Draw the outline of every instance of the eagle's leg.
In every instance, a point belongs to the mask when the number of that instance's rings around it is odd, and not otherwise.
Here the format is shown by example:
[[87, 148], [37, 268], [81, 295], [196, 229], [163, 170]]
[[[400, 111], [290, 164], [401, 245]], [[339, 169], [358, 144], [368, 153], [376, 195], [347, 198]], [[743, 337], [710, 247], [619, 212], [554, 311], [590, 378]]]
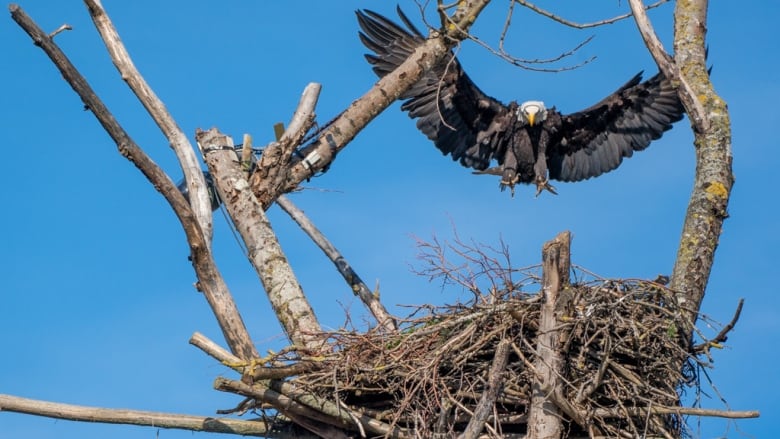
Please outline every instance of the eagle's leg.
[[504, 167], [501, 181], [499, 185], [502, 191], [507, 187], [509, 187], [511, 192], [511, 196], [514, 196], [514, 190], [515, 184], [519, 181], [519, 177], [516, 170], [508, 167]]
[[548, 179], [545, 177], [537, 176], [535, 182], [537, 189], [535, 196], [538, 197], [544, 189], [550, 192], [555, 195], [557, 195], [556, 188], [550, 184]]
[[543, 150], [540, 150], [534, 166], [535, 178], [535, 182], [537, 189], [535, 196], [538, 197], [544, 189], [546, 190], [556, 195], [558, 195], [554, 187], [549, 182], [547, 175], [548, 173], [546, 156]]

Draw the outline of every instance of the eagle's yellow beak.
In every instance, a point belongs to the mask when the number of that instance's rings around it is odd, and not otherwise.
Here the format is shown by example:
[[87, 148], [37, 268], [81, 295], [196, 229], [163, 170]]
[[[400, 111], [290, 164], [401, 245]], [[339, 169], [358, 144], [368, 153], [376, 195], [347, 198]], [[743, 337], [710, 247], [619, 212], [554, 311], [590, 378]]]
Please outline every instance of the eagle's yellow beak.
[[527, 116], [530, 127], [531, 126], [533, 126], [535, 122], [535, 119], [536, 113], [531, 113]]

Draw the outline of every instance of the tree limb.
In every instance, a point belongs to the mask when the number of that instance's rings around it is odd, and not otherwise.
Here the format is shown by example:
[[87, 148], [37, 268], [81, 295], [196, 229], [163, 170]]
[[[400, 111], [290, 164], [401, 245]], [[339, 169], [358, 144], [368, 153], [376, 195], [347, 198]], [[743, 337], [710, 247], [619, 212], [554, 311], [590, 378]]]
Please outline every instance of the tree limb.
[[733, 317], [728, 324], [725, 325], [713, 339], [705, 341], [705, 342], [695, 346], [691, 349], [695, 352], [705, 351], [708, 347], [714, 344], [719, 344], [727, 341], [729, 332], [734, 328], [741, 314], [744, 303], [744, 299], [742, 297], [739, 301]]
[[[629, 0], [635, 21], [645, 44], [659, 67], [666, 77], [675, 82], [679, 83], [679, 92], [680, 98], [683, 102], [690, 118], [695, 121], [700, 121], [705, 123], [700, 128], [706, 131], [706, 119], [703, 115], [704, 109], [695, 94], [689, 82], [680, 74], [678, 66], [664, 48], [653, 28], [649, 20], [643, 0]], [[699, 126], [695, 122], [694, 127]]]
[[208, 417], [178, 414], [122, 409], [110, 409], [50, 402], [0, 394], [0, 411], [6, 411], [76, 421], [134, 425], [208, 432], [277, 438], [291, 438], [300, 436], [278, 432], [268, 428], [265, 422], [248, 421], [226, 418]]
[[[699, 309], [711, 271], [715, 252], [724, 222], [728, 215], [727, 209], [734, 178], [732, 171], [731, 136], [731, 121], [726, 103], [716, 92], [710, 80], [706, 65], [706, 16], [709, 3], [705, 0], [686, 0], [676, 2], [675, 15], [675, 36], [674, 40], [675, 62], [680, 70], [681, 77], [693, 86], [693, 99], [704, 108], [704, 113], [693, 118], [696, 152], [696, 174], [683, 228], [681, 239], [669, 287], [681, 293], [678, 300], [693, 311], [690, 316], [691, 322], [695, 321], [695, 311]], [[687, 100], [683, 100], [687, 111], [694, 111]]]
[[[382, 111], [394, 102], [401, 94], [415, 83], [428, 70], [449, 53], [451, 47], [458, 41], [464, 39], [471, 25], [490, 0], [470, 0], [460, 2], [451, 27], [442, 32], [434, 32], [428, 40], [416, 49], [412, 55], [395, 70], [382, 78], [366, 93], [355, 101], [326, 128], [314, 142], [301, 150], [301, 157], [290, 169], [282, 191], [284, 193], [294, 190], [302, 182], [329, 166], [339, 152], [372, 120]], [[263, 208], [269, 208], [266, 203]]]
[[389, 314], [378, 298], [366, 285], [338, 250], [306, 216], [303, 211], [296, 206], [286, 197], [282, 195], [277, 198], [276, 202], [309, 236], [335, 265], [337, 269], [350, 287], [355, 295], [359, 297], [364, 304], [370, 311], [381, 327], [388, 331], [394, 331], [398, 328], [395, 318]]
[[9, 8], [13, 19], [30, 35], [36, 45], [42, 48], [86, 106], [95, 116], [100, 124], [114, 141], [120, 153], [131, 161], [166, 199], [173, 209], [184, 229], [191, 252], [193, 266], [199, 281], [198, 287], [204, 294], [216, 317], [228, 344], [233, 352], [245, 359], [256, 357], [257, 354], [230, 293], [214, 262], [207, 242], [190, 206], [176, 186], [167, 175], [132, 139], [122, 127], [95, 93], [86, 80], [49, 36], [17, 5], [12, 4]]
[[315, 117], [315, 108], [321, 88], [320, 84], [310, 83], [305, 89], [286, 131], [276, 141], [269, 144], [264, 150], [257, 164], [257, 168], [250, 179], [251, 184], [258, 199], [266, 209], [281, 194], [290, 166], [290, 162], [293, 153], [299, 146], [306, 134], [313, 124]]
[[[525, 0], [512, 0], [515, 2], [541, 15], [566, 26], [578, 29], [583, 29], [601, 26], [614, 23], [621, 20], [632, 17], [632, 13], [628, 13], [620, 15], [607, 19], [586, 23], [578, 23], [564, 18], [551, 12], [541, 8]], [[669, 1], [670, 0], [660, 0], [648, 6], [642, 6], [646, 10], [655, 8]]]
[[365, 430], [377, 435], [401, 439], [411, 437], [402, 430], [398, 428], [330, 402], [298, 389], [291, 384], [277, 381], [271, 381], [271, 388], [267, 388], [262, 385], [251, 386], [241, 381], [218, 378], [215, 382], [215, 389], [240, 394], [244, 396], [253, 397], [271, 404], [276, 408], [284, 412], [288, 411], [294, 414], [342, 428], [357, 429], [355, 421], [359, 422]]
[[197, 131], [196, 139], [215, 182], [217, 190], [246, 246], [250, 261], [256, 270], [277, 317], [290, 341], [294, 344], [316, 350], [322, 348], [321, 328], [311, 307], [281, 247], [262, 206], [251, 190], [234, 149], [232, 139], [213, 128], [208, 131]]
[[135, 66], [108, 14], [104, 9], [100, 0], [84, 0], [90, 15], [106, 46], [113, 62], [120, 73], [122, 78], [134, 93], [165, 136], [176, 154], [184, 175], [188, 189], [190, 203], [203, 232], [207, 245], [210, 245], [212, 234], [212, 216], [211, 204], [205, 180], [197, 157], [191, 144], [163, 103], [146, 82]]
[[716, 94], [706, 67], [706, 17], [708, 6], [708, 0], [688, 0], [676, 2], [675, 11], [674, 61], [663, 49], [643, 9], [641, 0], [629, 0], [636, 21], [643, 38], [664, 74], [671, 79], [680, 83], [679, 94], [693, 127], [695, 139], [697, 165], [693, 191], [689, 201], [679, 247], [669, 287], [679, 292], [678, 300], [681, 307], [689, 309], [691, 325], [686, 331], [690, 337], [709, 278], [723, 223], [728, 216], [727, 210], [730, 194], [734, 181], [732, 170], [731, 139], [731, 123], [726, 103]]

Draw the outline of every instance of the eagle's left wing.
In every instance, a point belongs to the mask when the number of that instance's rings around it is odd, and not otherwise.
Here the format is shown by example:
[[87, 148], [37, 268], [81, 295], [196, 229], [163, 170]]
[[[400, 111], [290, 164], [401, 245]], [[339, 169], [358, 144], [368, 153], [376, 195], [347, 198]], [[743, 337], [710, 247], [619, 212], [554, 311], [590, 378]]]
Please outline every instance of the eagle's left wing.
[[653, 140], [657, 139], [677, 121], [683, 117], [684, 109], [672, 84], [660, 73], [641, 84], [641, 71], [615, 92], [588, 109], [562, 117], [562, 123], [549, 144], [557, 146], [547, 151], [549, 175], [550, 179], [562, 181], [578, 181], [594, 177], [617, 168], [625, 157], [631, 157], [633, 152], [645, 149]]

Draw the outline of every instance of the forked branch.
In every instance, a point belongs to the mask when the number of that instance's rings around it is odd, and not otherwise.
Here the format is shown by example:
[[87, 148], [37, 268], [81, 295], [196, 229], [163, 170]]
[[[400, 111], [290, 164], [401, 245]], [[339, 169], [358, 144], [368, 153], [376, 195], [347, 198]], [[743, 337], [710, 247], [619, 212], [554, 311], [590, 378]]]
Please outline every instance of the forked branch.
[[257, 164], [257, 168], [250, 181], [256, 196], [261, 203], [264, 209], [268, 208], [278, 196], [283, 193], [284, 184], [287, 179], [293, 153], [297, 149], [314, 122], [315, 118], [315, 109], [321, 88], [321, 84], [311, 83], [305, 88], [297, 108], [287, 129], [276, 141], [270, 143], [264, 150]]
[[125, 81], [158, 126], [176, 154], [184, 175], [188, 189], [190, 204], [205, 236], [206, 244], [210, 245], [212, 233], [212, 226], [211, 205], [206, 183], [193, 147], [164, 104], [149, 86], [134, 64], [109, 16], [103, 7], [100, 0], [84, 0], [92, 19], [104, 42], [114, 64]]
[[198, 278], [198, 288], [203, 292], [213, 311], [232, 351], [237, 355], [246, 359], [256, 357], [257, 353], [230, 293], [214, 261], [204, 234], [189, 204], [181, 193], [165, 172], [136, 144], [93, 90], [86, 80], [49, 36], [17, 5], [10, 5], [11, 17], [30, 35], [36, 45], [40, 47], [47, 54], [66, 80], [116, 144], [120, 153], [133, 163], [165, 198], [171, 206], [181, 223], [186, 235], [191, 251], [192, 262]]

